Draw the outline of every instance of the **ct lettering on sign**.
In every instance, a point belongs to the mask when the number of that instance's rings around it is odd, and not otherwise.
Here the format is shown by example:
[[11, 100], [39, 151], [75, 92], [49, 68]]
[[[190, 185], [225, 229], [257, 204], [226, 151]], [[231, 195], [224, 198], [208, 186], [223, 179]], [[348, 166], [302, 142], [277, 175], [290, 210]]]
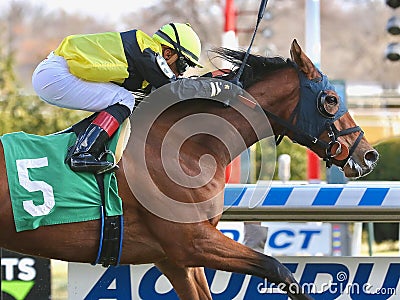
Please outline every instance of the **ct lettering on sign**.
[[310, 223], [293, 223], [263, 222], [262, 225], [268, 227], [268, 239], [263, 252], [273, 255], [331, 255], [332, 251], [332, 233], [331, 224], [325, 223], [320, 224]]
[[[268, 237], [264, 249], [264, 253], [272, 255], [332, 255], [332, 226], [328, 223], [299, 223], [277, 222], [262, 222], [261, 226], [268, 228]], [[229, 222], [223, 221], [218, 224], [217, 228], [225, 235], [238, 242], [243, 243], [244, 237], [244, 222]]]

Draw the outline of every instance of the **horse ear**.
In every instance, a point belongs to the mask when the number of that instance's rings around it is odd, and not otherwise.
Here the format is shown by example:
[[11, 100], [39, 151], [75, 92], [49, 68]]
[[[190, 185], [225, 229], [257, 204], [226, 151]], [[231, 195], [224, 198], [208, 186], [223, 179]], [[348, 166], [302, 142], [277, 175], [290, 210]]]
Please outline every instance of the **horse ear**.
[[298, 43], [296, 39], [294, 39], [291, 45], [290, 53], [291, 55], [292, 60], [297, 64], [300, 69], [300, 70], [304, 72], [308, 79], [314, 79], [320, 77], [320, 74], [317, 69], [312, 62], [302, 50]]

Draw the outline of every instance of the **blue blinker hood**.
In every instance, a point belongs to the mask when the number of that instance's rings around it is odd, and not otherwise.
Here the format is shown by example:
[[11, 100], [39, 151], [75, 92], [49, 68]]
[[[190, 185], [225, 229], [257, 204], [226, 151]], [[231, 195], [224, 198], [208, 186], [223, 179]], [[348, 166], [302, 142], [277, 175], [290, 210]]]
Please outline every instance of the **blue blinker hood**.
[[[312, 80], [308, 79], [304, 73], [300, 71], [297, 65], [293, 63], [298, 71], [300, 83], [300, 98], [298, 106], [296, 126], [302, 131], [314, 137], [318, 138], [326, 128], [326, 123], [331, 124], [341, 117], [348, 111], [343, 99], [339, 99], [339, 109], [333, 118], [328, 118], [322, 115], [317, 108], [318, 96], [321, 91], [331, 90], [335, 91], [335, 87], [329, 82], [328, 77], [318, 70], [322, 77]], [[297, 141], [300, 143], [303, 141]]]

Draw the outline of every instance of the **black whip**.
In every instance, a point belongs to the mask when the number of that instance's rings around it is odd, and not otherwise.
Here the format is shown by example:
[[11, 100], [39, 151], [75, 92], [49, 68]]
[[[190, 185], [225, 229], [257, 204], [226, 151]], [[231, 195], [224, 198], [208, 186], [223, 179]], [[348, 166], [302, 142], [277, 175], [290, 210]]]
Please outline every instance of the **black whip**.
[[252, 37], [250, 44], [244, 57], [241, 65], [238, 72], [233, 80], [234, 83], [240, 86], [241, 86], [240, 79], [241, 76], [244, 70], [252, 45], [254, 41], [257, 30], [260, 23], [263, 17], [268, 0], [262, 0], [259, 8], [257, 21]]

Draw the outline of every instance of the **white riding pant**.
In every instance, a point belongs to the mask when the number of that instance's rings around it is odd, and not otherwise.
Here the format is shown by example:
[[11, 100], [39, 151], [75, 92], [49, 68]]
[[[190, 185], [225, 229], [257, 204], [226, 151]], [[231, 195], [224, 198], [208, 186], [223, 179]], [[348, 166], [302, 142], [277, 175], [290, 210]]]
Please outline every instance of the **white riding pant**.
[[135, 104], [135, 99], [133, 94], [126, 89], [116, 84], [108, 82], [93, 82], [84, 80], [77, 77], [70, 73], [68, 65], [66, 61], [63, 57], [50, 53], [48, 57], [39, 64], [33, 73], [32, 78], [32, 84], [35, 91], [41, 99], [53, 105], [60, 107], [78, 110], [90, 111], [95, 112], [100, 111], [114, 104], [118, 103], [126, 106], [132, 111]]

